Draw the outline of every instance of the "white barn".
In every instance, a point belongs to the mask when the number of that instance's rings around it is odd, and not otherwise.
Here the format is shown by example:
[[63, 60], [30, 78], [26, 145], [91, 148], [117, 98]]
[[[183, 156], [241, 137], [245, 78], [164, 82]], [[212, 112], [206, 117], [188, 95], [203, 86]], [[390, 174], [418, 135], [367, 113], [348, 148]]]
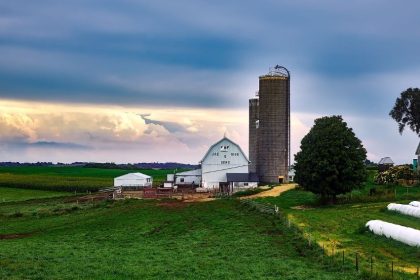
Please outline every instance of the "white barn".
[[131, 173], [127, 174], [114, 178], [114, 186], [117, 187], [129, 187], [133, 188], [144, 187], [151, 187], [153, 182], [153, 181], [152, 177], [141, 173], [136, 172], [138, 173]]
[[[212, 145], [201, 161], [202, 179], [202, 187], [206, 189], [219, 189], [226, 192], [231, 184], [228, 182], [227, 173], [238, 174], [246, 174], [248, 177], [250, 162], [238, 144], [235, 143], [226, 137]], [[243, 184], [248, 182], [239, 182]]]

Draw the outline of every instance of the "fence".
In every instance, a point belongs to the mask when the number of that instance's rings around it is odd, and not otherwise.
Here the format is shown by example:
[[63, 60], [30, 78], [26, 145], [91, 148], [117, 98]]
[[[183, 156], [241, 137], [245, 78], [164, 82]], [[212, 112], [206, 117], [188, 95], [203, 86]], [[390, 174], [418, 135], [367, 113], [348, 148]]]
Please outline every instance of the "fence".
[[240, 202], [243, 206], [267, 215], [273, 216], [278, 219], [289, 232], [297, 239], [304, 250], [308, 250], [314, 254], [315, 258], [319, 259], [320, 263], [327, 269], [334, 271], [345, 271], [351, 273], [357, 273], [368, 279], [389, 279], [420, 280], [420, 275], [419, 266], [415, 267], [393, 262], [384, 262], [378, 260], [372, 256], [368, 256], [358, 253], [349, 253], [342, 249], [337, 249], [337, 242], [333, 241], [329, 242], [318, 242], [309, 234], [303, 232], [301, 228], [294, 224], [285, 214], [281, 212], [278, 206], [249, 200], [241, 200]]

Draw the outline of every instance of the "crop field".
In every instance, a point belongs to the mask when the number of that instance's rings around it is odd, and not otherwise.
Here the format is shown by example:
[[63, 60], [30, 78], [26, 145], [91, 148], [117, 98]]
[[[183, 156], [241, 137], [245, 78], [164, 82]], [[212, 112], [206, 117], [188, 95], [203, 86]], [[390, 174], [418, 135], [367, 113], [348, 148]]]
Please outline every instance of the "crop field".
[[82, 204], [68, 203], [62, 198], [54, 198], [0, 204], [0, 279], [187, 279], [259, 279], [359, 279], [353, 274], [325, 270], [311, 250], [303, 250], [302, 245], [286, 230], [271, 217], [242, 208], [237, 200], [220, 200], [204, 203], [183, 203], [170, 200], [156, 201], [133, 200], [86, 203]]
[[171, 170], [167, 170], [163, 169], [159, 170], [150, 169], [134, 170], [110, 169], [106, 169], [92, 168], [60, 166], [42, 167], [0, 167], [0, 187], [6, 187], [57, 191], [80, 192], [95, 191], [101, 188], [109, 187], [113, 185], [113, 178], [125, 174], [133, 172], [140, 172], [152, 176], [154, 180], [154, 184], [159, 184], [166, 179], [166, 174], [174, 172]]
[[[325, 248], [328, 254], [336, 253], [341, 254], [343, 250], [346, 256], [353, 259], [357, 253], [362, 264], [369, 269], [371, 256], [376, 269], [388, 271], [393, 263], [396, 270], [400, 270], [415, 274], [417, 268], [420, 264], [420, 248], [411, 247], [407, 245], [375, 235], [365, 230], [365, 224], [370, 220], [378, 219], [420, 230], [420, 219], [402, 215], [385, 210], [388, 202], [351, 203], [333, 206], [316, 206], [316, 197], [311, 193], [301, 190], [291, 190], [278, 197], [259, 199], [261, 201], [279, 206], [288, 217], [295, 224], [309, 237]], [[402, 200], [401, 203], [408, 203], [410, 200]], [[416, 197], [420, 198], [420, 192]]]

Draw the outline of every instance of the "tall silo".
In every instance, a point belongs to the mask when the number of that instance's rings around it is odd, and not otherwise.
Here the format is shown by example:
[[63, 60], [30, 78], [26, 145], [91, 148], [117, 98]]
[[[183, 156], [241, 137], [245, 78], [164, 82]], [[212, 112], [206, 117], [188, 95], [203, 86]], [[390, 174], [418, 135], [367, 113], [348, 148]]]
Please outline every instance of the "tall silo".
[[258, 139], [257, 130], [259, 125], [258, 108], [259, 110], [258, 105], [259, 101], [258, 98], [253, 98], [249, 100], [249, 158], [251, 162], [249, 169], [249, 172], [254, 173], [258, 172], [257, 171], [257, 137]]
[[[290, 154], [289, 155], [290, 147], [290, 72], [284, 67], [276, 65], [268, 74], [259, 77], [258, 118], [255, 135], [250, 136], [250, 147], [252, 145], [251, 140], [253, 137], [257, 137], [256, 144], [256, 170], [261, 182], [272, 183], [286, 182], [288, 178], [288, 173]], [[251, 153], [252, 148], [250, 148], [250, 159]]]

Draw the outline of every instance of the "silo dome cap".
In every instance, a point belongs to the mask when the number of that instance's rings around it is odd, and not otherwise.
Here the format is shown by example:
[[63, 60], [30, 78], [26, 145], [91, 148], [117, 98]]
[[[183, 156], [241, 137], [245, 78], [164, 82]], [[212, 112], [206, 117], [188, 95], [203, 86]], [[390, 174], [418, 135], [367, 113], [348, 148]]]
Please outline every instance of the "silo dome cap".
[[290, 73], [287, 68], [284, 67], [277, 64], [276, 66], [272, 67], [269, 68], [269, 74], [267, 75], [276, 76], [290, 77]]

